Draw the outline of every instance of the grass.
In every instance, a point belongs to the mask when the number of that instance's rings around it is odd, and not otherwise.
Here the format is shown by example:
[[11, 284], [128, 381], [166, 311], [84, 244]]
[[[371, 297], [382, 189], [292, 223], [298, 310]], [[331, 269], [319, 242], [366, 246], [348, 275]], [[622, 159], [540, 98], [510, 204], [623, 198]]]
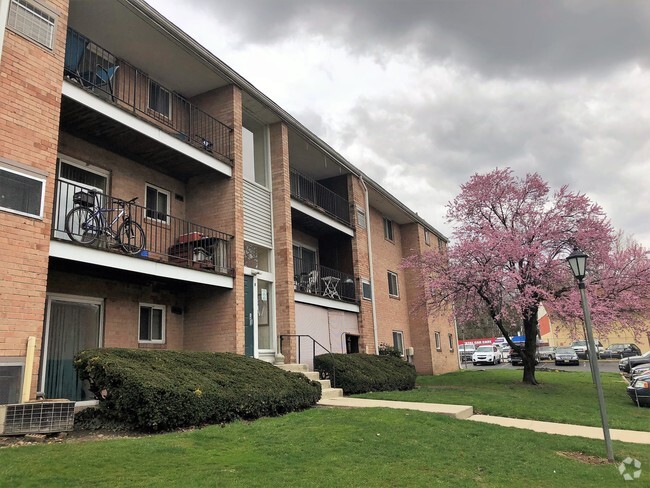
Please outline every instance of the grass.
[[[555, 436], [467, 421], [419, 412], [382, 409], [334, 409], [318, 408], [277, 418], [267, 418], [250, 423], [238, 422], [221, 427], [213, 426], [199, 430], [138, 438], [17, 447], [0, 450], [0, 485], [13, 487], [48, 486], [144, 487], [148, 486], [219, 487], [252, 487], [272, 485], [290, 487], [374, 487], [397, 486], [421, 487], [440, 486], [477, 487], [519, 485], [525, 479], [526, 486], [605, 486], [623, 481], [615, 465], [591, 465], [557, 454], [562, 451], [602, 457], [605, 453], [602, 441], [571, 437]], [[627, 456], [640, 460], [644, 466], [650, 465], [650, 446], [614, 442], [618, 463]], [[650, 475], [643, 472], [640, 481]]]
[[[521, 370], [502, 370], [460, 371], [438, 376], [419, 376], [415, 390], [400, 392], [383, 392], [357, 395], [366, 398], [437, 403], [472, 405], [476, 413], [525, 419], [531, 419], [600, 427], [601, 423], [596, 392], [589, 372], [537, 371], [536, 376], [541, 385], [534, 387], [521, 383]], [[650, 431], [650, 409], [637, 407], [626, 394], [626, 382], [617, 374], [604, 372], [601, 376], [610, 428]]]

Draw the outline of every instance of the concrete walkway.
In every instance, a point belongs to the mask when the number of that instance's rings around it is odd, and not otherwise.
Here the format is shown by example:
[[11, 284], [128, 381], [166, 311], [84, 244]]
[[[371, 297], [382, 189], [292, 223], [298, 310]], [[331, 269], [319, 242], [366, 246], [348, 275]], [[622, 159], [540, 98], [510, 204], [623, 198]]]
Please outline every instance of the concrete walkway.
[[[357, 408], [369, 408], [376, 407], [415, 410], [446, 415], [459, 419], [465, 419], [473, 421], [493, 424], [508, 427], [520, 428], [544, 433], [569, 436], [576, 436], [603, 440], [603, 433], [602, 428], [576, 425], [484, 415], [473, 415], [473, 406], [393, 401], [342, 397], [337, 398], [323, 399], [317, 403], [322, 406]], [[650, 444], [650, 432], [610, 429], [611, 438], [618, 441], [641, 444]]]

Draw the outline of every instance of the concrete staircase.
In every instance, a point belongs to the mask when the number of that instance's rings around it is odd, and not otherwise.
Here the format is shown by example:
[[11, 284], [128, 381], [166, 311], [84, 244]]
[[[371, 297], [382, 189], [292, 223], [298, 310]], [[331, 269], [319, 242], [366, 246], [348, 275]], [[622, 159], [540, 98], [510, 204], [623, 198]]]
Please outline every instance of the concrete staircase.
[[323, 380], [319, 379], [319, 373], [309, 369], [308, 365], [304, 364], [276, 364], [276, 366], [284, 370], [301, 373], [311, 380], [320, 382], [322, 389], [321, 399], [327, 399], [343, 397], [343, 390], [339, 388], [332, 388], [330, 380]]

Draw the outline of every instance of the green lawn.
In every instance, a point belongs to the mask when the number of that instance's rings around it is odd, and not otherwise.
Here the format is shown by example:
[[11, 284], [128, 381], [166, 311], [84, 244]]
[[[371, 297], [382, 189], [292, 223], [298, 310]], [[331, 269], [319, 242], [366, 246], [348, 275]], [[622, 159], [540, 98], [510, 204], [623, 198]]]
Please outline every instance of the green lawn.
[[[386, 392], [357, 395], [366, 398], [438, 403], [472, 405], [476, 413], [527, 419], [543, 420], [600, 427], [601, 423], [595, 387], [592, 382], [590, 373], [553, 371], [536, 373], [536, 377], [542, 384], [534, 387], [521, 383], [521, 370], [496, 370], [461, 371], [438, 376], [419, 376], [416, 390], [401, 392]], [[617, 373], [602, 373], [602, 381], [610, 428], [650, 431], [650, 408], [637, 408], [626, 394], [626, 383]]]
[[[459, 420], [421, 412], [380, 409], [317, 409], [249, 423], [238, 422], [221, 427], [213, 426], [190, 432], [168, 434], [132, 439], [74, 442], [0, 449], [0, 485], [10, 487], [113, 486], [254, 487], [262, 486], [305, 487], [385, 487], [394, 486], [421, 487], [440, 486], [477, 487], [520, 485], [523, 478], [527, 487], [570, 486], [605, 486], [623, 481], [615, 465], [591, 465], [559, 455], [560, 451], [604, 457], [603, 441], [540, 434], [529, 431]], [[650, 467], [650, 447], [614, 442], [617, 461], [629, 456]], [[639, 482], [650, 475], [644, 471]]]

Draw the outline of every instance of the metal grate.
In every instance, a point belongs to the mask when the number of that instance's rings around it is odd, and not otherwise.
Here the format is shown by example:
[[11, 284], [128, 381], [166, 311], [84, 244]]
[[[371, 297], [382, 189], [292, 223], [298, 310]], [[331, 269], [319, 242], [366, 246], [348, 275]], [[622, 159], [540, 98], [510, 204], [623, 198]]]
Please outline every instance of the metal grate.
[[53, 45], [55, 18], [25, 0], [12, 0], [10, 6], [7, 22], [8, 27], [50, 49], [52, 49]]
[[67, 401], [59, 401], [57, 402], [30, 403], [7, 405], [1, 408], [6, 408], [3, 434], [47, 433], [69, 431], [73, 429], [74, 421], [74, 410], [75, 402]]

